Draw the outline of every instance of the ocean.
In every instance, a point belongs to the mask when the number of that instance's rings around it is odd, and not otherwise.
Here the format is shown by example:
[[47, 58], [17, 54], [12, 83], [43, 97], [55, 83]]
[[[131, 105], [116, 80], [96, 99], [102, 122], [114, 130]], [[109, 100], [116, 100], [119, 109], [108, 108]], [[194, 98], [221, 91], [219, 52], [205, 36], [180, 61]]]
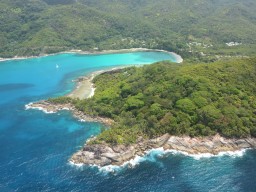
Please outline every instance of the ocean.
[[37, 110], [25, 110], [26, 104], [40, 100], [63, 95], [71, 92], [75, 86], [74, 80], [80, 76], [89, 74], [95, 71], [111, 68], [115, 66], [121, 66], [150, 64], [162, 60], [169, 60], [176, 62], [174, 55], [161, 52], [135, 52], [131, 53], [96, 55], [60, 54], [44, 57], [0, 62], [0, 192], [35, 192], [80, 192], [109, 191], [113, 192], [124, 191], [167, 192], [192, 191], [240, 191], [256, 191], [256, 150], [251, 150], [241, 153], [211, 157], [194, 157], [175, 152], [166, 153], [161, 150], [154, 150], [145, 157], [135, 159], [132, 166], [126, 166], [119, 168], [112, 168], [102, 169], [86, 166], [78, 167], [70, 164], [68, 160], [72, 154], [81, 148], [86, 140], [93, 135], [99, 134], [102, 128], [101, 124], [97, 123], [81, 122], [76, 119], [67, 111], [60, 112], [53, 114], [47, 114]]

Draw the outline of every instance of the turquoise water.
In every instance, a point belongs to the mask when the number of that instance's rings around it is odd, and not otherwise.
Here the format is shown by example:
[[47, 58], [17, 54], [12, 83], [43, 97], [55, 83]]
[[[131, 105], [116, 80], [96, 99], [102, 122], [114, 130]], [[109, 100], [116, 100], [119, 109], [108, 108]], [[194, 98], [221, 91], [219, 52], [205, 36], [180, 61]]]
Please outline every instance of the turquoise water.
[[79, 168], [72, 166], [68, 163], [69, 157], [83, 145], [86, 139], [93, 135], [97, 135], [101, 129], [101, 123], [85, 123], [77, 121], [69, 112], [61, 112], [54, 114], [48, 114], [35, 110], [25, 110], [24, 106], [28, 103], [64, 94], [70, 92], [74, 87], [72, 80], [79, 76], [110, 67], [134, 64], [147, 64], [162, 60], [171, 60], [175, 62], [175, 57], [166, 53], [152, 52], [140, 52], [135, 53], [100, 55], [93, 55], [61, 54], [52, 56], [22, 60], [0, 62], [0, 166], [0, 192], [26, 191], [89, 191], [178, 191], [256, 191], [256, 151], [247, 151], [243, 157], [236, 156], [232, 157], [228, 156], [208, 158], [204, 158], [199, 160], [179, 154], [163, 154], [157, 151], [153, 152], [133, 168], [124, 168], [115, 173], [100, 171], [95, 167], [85, 167]]

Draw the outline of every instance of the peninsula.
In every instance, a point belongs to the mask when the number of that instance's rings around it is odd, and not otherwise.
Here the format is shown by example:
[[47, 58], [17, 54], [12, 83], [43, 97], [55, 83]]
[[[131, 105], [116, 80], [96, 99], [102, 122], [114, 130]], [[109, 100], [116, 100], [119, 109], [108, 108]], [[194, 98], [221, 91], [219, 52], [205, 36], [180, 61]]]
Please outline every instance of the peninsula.
[[94, 96], [86, 99], [75, 99], [71, 97], [63, 97], [55, 98], [29, 105], [30, 108], [39, 108], [49, 112], [56, 112], [60, 110], [71, 110], [75, 116], [81, 120], [102, 122], [110, 127], [99, 135], [88, 140], [83, 148], [74, 154], [69, 160], [75, 164], [93, 164], [101, 166], [110, 165], [120, 165], [138, 155], [142, 156], [149, 150], [160, 147], [177, 150], [191, 154], [197, 154], [206, 153], [217, 154], [221, 152], [234, 151], [256, 147], [256, 99], [255, 95], [256, 87], [256, 62], [254, 58], [235, 60], [225, 60], [209, 64], [187, 64], [179, 65], [168, 62], [162, 62], [137, 68], [132, 67], [105, 72], [93, 78], [92, 82], [96, 88]]

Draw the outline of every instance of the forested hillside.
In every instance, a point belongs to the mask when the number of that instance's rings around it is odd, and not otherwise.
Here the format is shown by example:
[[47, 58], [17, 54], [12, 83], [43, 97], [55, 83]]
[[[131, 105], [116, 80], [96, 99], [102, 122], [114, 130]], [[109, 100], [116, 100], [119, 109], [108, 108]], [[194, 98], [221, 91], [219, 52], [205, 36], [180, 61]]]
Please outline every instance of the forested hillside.
[[245, 59], [241, 60], [221, 61], [210, 64], [201, 64], [193, 65], [189, 64], [181, 65], [173, 64], [166, 62], [162, 62], [137, 68], [135, 67], [123, 69], [114, 73], [107, 73], [97, 76], [94, 80], [97, 89], [93, 98], [82, 100], [74, 100], [65, 97], [49, 100], [55, 103], [72, 102], [81, 111], [92, 116], [98, 116], [111, 118], [115, 120], [115, 125], [98, 136], [96, 142], [104, 141], [115, 144], [135, 142], [139, 135], [151, 138], [167, 133], [174, 135], [207, 136], [218, 133], [226, 137], [234, 137], [238, 138], [251, 136], [256, 137], [256, 98], [255, 94], [256, 90], [256, 59]]
[[[155, 48], [163, 49], [177, 52], [184, 57], [201, 57], [201, 60], [207, 60], [216, 59], [215, 55], [250, 56], [256, 53], [256, 0], [250, 0], [162, 0], [157, 1], [149, 0], [49, 0], [0, 0], [0, 57], [8, 57], [30, 55], [36, 55], [73, 49], [92, 50], [114, 49], [138, 47]], [[229, 46], [225, 44], [230, 42], [235, 42], [239, 44], [235, 46]]]

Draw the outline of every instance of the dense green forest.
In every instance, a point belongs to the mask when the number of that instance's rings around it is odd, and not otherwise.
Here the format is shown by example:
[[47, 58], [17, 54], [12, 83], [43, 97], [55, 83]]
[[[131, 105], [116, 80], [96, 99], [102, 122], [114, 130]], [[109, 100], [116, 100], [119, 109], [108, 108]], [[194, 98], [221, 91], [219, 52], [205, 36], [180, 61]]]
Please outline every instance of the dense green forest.
[[[196, 59], [207, 61], [212, 61], [224, 56], [234, 56], [238, 57], [255, 55], [256, 51], [256, 0], [250, 0], [160, 0], [158, 1], [150, 0], [59, 0], [0, 0], [0, 57], [7, 57], [31, 55], [37, 55], [62, 51], [73, 49], [91, 50], [115, 49], [139, 47], [154, 48], [163, 49], [176, 52], [180, 54], [185, 58]], [[234, 46], [226, 46], [230, 42], [236, 42], [240, 44]]]
[[54, 103], [72, 102], [79, 110], [92, 116], [100, 116], [114, 119], [116, 123], [111, 128], [101, 133], [94, 142], [100, 142], [105, 141], [109, 143], [127, 143], [136, 142], [138, 136], [148, 137], [149, 138], [168, 133], [175, 135], [206, 136], [218, 133], [226, 137], [246, 137], [251, 136], [256, 137], [256, 59], [231, 60], [221, 61], [210, 64], [182, 64], [182, 65], [166, 62], [161, 62], [154, 64], [141, 67], [132, 67], [109, 73], [105, 73], [96, 77], [94, 81], [97, 88], [94, 97], [86, 100], [74, 100], [64, 97], [49, 100]]

